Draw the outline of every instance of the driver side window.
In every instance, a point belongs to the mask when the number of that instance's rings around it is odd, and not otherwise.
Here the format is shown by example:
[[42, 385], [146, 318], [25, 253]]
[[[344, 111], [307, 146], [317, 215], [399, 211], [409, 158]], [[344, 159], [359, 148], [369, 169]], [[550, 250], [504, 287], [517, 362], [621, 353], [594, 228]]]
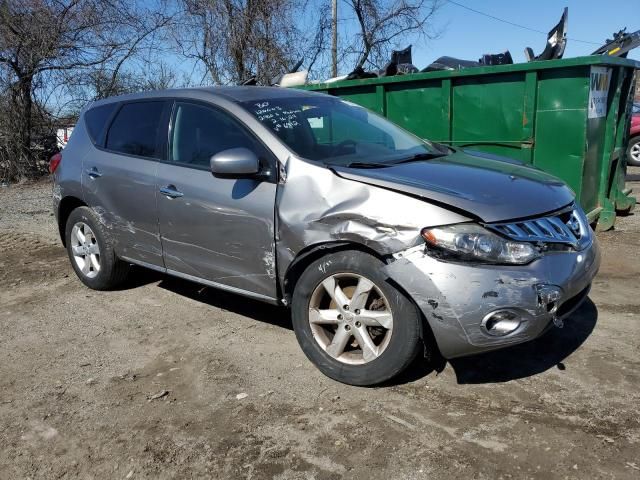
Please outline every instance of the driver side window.
[[177, 103], [173, 117], [171, 143], [170, 149], [171, 153], [170, 158], [172, 162], [205, 169], [209, 169], [210, 159], [213, 155], [228, 149], [242, 147], [246, 148], [254, 152], [259, 157], [263, 156], [264, 149], [251, 135], [246, 132], [245, 128], [229, 115], [215, 108], [189, 103]]

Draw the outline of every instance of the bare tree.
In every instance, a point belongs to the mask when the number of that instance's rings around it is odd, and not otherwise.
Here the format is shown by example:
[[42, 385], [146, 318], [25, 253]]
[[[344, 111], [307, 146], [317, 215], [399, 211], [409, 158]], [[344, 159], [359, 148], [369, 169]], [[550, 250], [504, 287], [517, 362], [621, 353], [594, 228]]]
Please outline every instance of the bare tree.
[[83, 97], [89, 100], [96, 100], [112, 96], [143, 91], [160, 90], [171, 88], [177, 84], [177, 75], [166, 62], [158, 61], [156, 62], [144, 62], [142, 66], [138, 63], [136, 70], [111, 69], [106, 67], [94, 70], [88, 74], [86, 81], [82, 86], [85, 91], [84, 95], [80, 92], [75, 95], [76, 100]]
[[50, 90], [56, 86], [84, 76], [92, 70], [101, 69], [105, 77], [105, 95], [113, 90], [124, 64], [160, 29], [171, 21], [162, 8], [151, 9], [147, 7], [148, 2], [121, 0], [0, 0], [0, 66], [6, 74], [7, 96], [12, 111], [15, 134], [15, 149], [20, 156], [29, 155], [31, 148], [36, 100], [36, 89]]
[[431, 39], [436, 38], [440, 33], [433, 28], [432, 21], [434, 16], [442, 4], [443, 0], [344, 0], [344, 2], [355, 15], [359, 31], [352, 41], [344, 47], [344, 55], [356, 57], [355, 67], [364, 67], [367, 63], [379, 69], [389, 58], [390, 50], [405, 37], [416, 34]]
[[[255, 76], [259, 82], [266, 83], [292, 66], [302, 56], [309, 54], [311, 64], [317, 55], [306, 47], [315, 45], [314, 40], [324, 39], [323, 35], [306, 43], [306, 32], [301, 32], [298, 27], [305, 3], [298, 0], [183, 0], [185, 11], [184, 19], [177, 24], [175, 39], [181, 54], [203, 66], [207, 76], [216, 84], [238, 83]], [[327, 22], [323, 20], [318, 28], [325, 28]]]
[[[333, 73], [333, 38], [328, 38], [333, 35], [332, 21], [332, 17], [327, 13], [329, 8], [328, 3], [330, 2], [326, 1], [319, 4], [317, 10], [313, 11], [309, 6], [305, 6], [305, 10], [311, 10], [309, 16], [317, 20], [316, 27], [313, 35], [299, 39], [304, 46], [303, 55], [304, 61], [303, 68], [309, 71], [310, 77], [315, 77], [326, 78], [329, 72]], [[304, 30], [305, 26], [299, 26], [299, 30]]]
[[[0, 120], [0, 176], [6, 178], [30, 173], [38, 169], [36, 141], [42, 137], [42, 130], [56, 115], [77, 112], [87, 101], [121, 93], [175, 86], [178, 82], [170, 61], [165, 61], [162, 54], [178, 55], [190, 60], [205, 73], [200, 82], [220, 84], [238, 83], [253, 77], [265, 84], [304, 57], [303, 68], [310, 70], [312, 78], [326, 76], [330, 67], [330, 5], [328, 0], [0, 0], [0, 105], [4, 114]], [[350, 40], [342, 41], [339, 58], [343, 66], [380, 66], [388, 57], [388, 52], [408, 35], [423, 35], [433, 38], [432, 19], [442, 0], [343, 0], [353, 16], [348, 20], [359, 32]]]

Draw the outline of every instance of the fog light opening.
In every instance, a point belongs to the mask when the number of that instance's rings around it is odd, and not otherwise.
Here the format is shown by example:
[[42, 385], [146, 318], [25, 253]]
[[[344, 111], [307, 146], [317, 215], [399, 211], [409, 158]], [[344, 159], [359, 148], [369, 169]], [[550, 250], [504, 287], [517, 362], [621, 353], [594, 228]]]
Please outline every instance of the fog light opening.
[[481, 326], [486, 333], [493, 336], [502, 336], [507, 335], [515, 331], [521, 324], [522, 320], [518, 314], [511, 310], [504, 309], [495, 311], [487, 315], [482, 321]]

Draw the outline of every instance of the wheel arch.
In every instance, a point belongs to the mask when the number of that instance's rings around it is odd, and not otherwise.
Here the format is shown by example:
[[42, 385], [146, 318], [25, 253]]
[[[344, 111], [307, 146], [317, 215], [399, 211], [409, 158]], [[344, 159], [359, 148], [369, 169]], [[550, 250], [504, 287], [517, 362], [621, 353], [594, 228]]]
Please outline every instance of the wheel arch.
[[59, 234], [63, 245], [66, 247], [66, 241], [65, 234], [66, 224], [69, 217], [72, 211], [79, 207], [86, 206], [88, 205], [85, 202], [77, 197], [73, 196], [67, 196], [62, 199], [58, 207], [58, 214], [57, 218]]
[[290, 304], [291, 299], [297, 282], [302, 274], [311, 263], [327, 254], [347, 250], [354, 250], [363, 252], [385, 261], [384, 256], [367, 246], [356, 242], [336, 240], [338, 241], [329, 241], [311, 245], [304, 248], [297, 254], [287, 268], [282, 278], [281, 285], [281, 290], [287, 304]]

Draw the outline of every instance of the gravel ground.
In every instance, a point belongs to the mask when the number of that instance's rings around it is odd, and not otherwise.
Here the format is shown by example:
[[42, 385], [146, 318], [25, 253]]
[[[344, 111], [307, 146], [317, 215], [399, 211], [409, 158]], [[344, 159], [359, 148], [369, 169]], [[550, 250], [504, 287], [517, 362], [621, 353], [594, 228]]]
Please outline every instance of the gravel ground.
[[[510, 478], [640, 478], [640, 355], [640, 295], [636, 292], [640, 270], [640, 213], [618, 219], [615, 230], [598, 234], [603, 250], [603, 265], [589, 299], [561, 329], [555, 329], [533, 343], [433, 367], [419, 361], [395, 384], [373, 390], [346, 386], [326, 378], [309, 363], [297, 345], [287, 311], [139, 269], [121, 291], [100, 293], [88, 290], [76, 279], [57, 237], [48, 181], [0, 188], [0, 478], [124, 478], [335, 479]], [[632, 169], [629, 179], [640, 192], [640, 169]]]

